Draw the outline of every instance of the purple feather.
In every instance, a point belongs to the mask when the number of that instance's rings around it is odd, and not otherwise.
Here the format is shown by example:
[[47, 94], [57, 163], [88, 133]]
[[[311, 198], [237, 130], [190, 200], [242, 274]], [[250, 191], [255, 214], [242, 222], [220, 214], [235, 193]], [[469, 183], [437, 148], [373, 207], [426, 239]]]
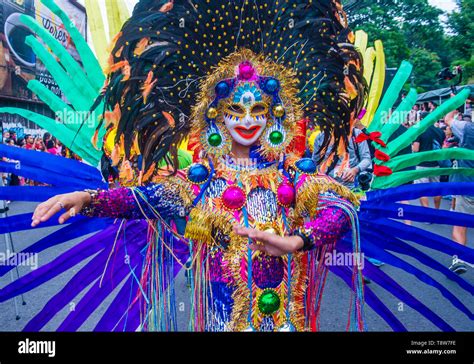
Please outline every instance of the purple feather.
[[105, 230], [89, 238], [70, 249], [51, 262], [28, 274], [19, 279], [0, 290], [0, 303], [9, 299], [26, 292], [50, 280], [89, 257], [95, 254], [104, 248], [111, 237], [114, 237], [118, 228], [117, 224], [109, 227]]

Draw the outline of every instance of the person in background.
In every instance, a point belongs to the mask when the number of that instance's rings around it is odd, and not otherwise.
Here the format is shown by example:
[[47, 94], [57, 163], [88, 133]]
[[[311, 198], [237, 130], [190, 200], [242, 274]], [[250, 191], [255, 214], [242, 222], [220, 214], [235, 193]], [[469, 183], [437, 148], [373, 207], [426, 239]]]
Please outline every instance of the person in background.
[[[418, 137], [412, 145], [412, 152], [415, 153], [430, 151], [435, 150], [435, 148], [440, 149], [444, 142], [445, 137], [442, 130], [432, 125], [423, 133]], [[417, 166], [416, 169], [419, 170], [435, 168], [439, 168], [438, 162], [434, 161], [426, 161]], [[415, 180], [414, 184], [429, 183], [440, 182], [440, 176], [432, 176]], [[421, 197], [420, 200], [421, 205], [425, 207], [429, 207], [429, 199], [426, 197]], [[436, 196], [434, 199], [434, 205], [436, 209], [439, 209], [441, 201], [441, 196]]]
[[[369, 134], [369, 132], [366, 127], [366, 126], [362, 124], [361, 120], [357, 119], [355, 123], [355, 130], [357, 129], [362, 132], [366, 134]], [[376, 150], [375, 148], [371, 142], [366, 142], [368, 146], [370, 152], [371, 160], [373, 160], [375, 156], [375, 152]]]
[[408, 121], [409, 125], [413, 125], [417, 124], [420, 120], [420, 109], [419, 105], [415, 104], [412, 109], [409, 113], [408, 117]]
[[63, 152], [64, 146], [58, 139], [54, 138], [56, 145], [56, 146], [58, 153], [57, 155], [63, 155]]
[[445, 127], [441, 127], [441, 130], [443, 130], [445, 134], [445, 139], [443, 145], [443, 149], [447, 148], [451, 148], [458, 147], [460, 142], [459, 138], [453, 134], [451, 127], [448, 125], [443, 126]]
[[[339, 156], [334, 156], [333, 161], [326, 169], [325, 173], [340, 183], [351, 189], [355, 188], [357, 184], [357, 177], [360, 173], [369, 171], [372, 167], [372, 159], [368, 143], [365, 141], [361, 143], [358, 143], [354, 140], [363, 132], [355, 127], [348, 145], [349, 165], [343, 171], [342, 158]], [[322, 132], [315, 138], [314, 150], [312, 159], [318, 163], [321, 159], [319, 153], [318, 153], [324, 140], [324, 136]], [[325, 159], [327, 159], [331, 147], [329, 147]]]
[[[440, 128], [445, 134], [445, 139], [442, 147], [443, 149], [452, 148], [458, 147], [460, 142], [459, 138], [455, 136], [452, 132], [451, 128], [443, 122], [444, 126]], [[443, 198], [451, 201], [451, 206], [450, 211], [455, 211], [455, 206], [456, 200], [455, 196], [444, 196]], [[445, 161], [440, 161], [440, 166], [444, 168], [451, 168], [453, 165], [453, 160], [447, 160]], [[452, 180], [452, 176], [445, 175], [440, 177], [440, 182], [449, 182]]]
[[43, 143], [46, 145], [48, 141], [52, 139], [52, 135], [48, 132], [46, 132], [43, 136]]
[[[5, 173], [3, 174], [3, 178], [5, 181], [5, 186], [19, 186], [20, 184], [20, 180], [18, 176], [12, 173]], [[14, 140], [10, 138], [9, 138], [5, 140], [5, 144], [9, 146], [17, 147]], [[13, 163], [17, 163], [15, 162], [17, 161], [6, 158], [1, 158], [6, 162]]]
[[46, 147], [42, 139], [43, 138], [37, 137], [35, 141], [35, 150], [38, 151], [46, 151]]
[[49, 153], [55, 155], [60, 155], [59, 151], [58, 150], [55, 142], [54, 139], [50, 139], [49, 141], [48, 139], [46, 146], [48, 154]]
[[463, 112], [461, 111], [457, 111], [455, 114], [454, 118], [458, 120], [462, 120], [463, 118]]
[[[472, 150], [474, 150], [474, 124], [464, 118], [462, 120], [455, 118], [455, 111], [446, 115], [445, 120], [446, 124], [449, 125], [454, 135], [460, 139], [460, 147]], [[455, 211], [457, 212], [474, 215], [474, 196], [466, 196], [456, 196], [456, 202]], [[452, 239], [462, 245], [467, 246], [467, 227], [459, 226], [453, 226]], [[461, 274], [467, 272], [467, 264], [454, 255], [450, 270], [458, 274]], [[453, 182], [472, 183], [474, 182], [474, 177], [460, 174], [455, 174], [452, 179]], [[457, 160], [457, 168], [474, 168], [474, 161], [470, 160]]]
[[15, 144], [18, 145], [19, 141], [17, 138], [17, 136], [16, 132], [12, 129], [10, 131], [10, 139], [14, 140]]
[[25, 148], [26, 144], [26, 141], [24, 137], [20, 138], [17, 138], [19, 139], [15, 142], [16, 146], [23, 148]]
[[432, 112], [439, 106], [434, 102], [430, 101], [428, 104], [427, 112], [428, 110], [428, 112]]
[[472, 117], [472, 103], [470, 99], [467, 99], [465, 105], [464, 112]]
[[3, 143], [7, 144], [7, 140], [10, 141], [13, 139], [10, 139], [10, 133], [9, 131], [5, 131], [3, 134]]
[[429, 112], [427, 111], [421, 111], [420, 114], [420, 121], [427, 117], [429, 114]]
[[35, 140], [33, 136], [29, 134], [28, 134], [26, 135], [25, 136], [25, 141], [26, 143], [24, 147], [28, 150], [34, 150], [35, 148]]

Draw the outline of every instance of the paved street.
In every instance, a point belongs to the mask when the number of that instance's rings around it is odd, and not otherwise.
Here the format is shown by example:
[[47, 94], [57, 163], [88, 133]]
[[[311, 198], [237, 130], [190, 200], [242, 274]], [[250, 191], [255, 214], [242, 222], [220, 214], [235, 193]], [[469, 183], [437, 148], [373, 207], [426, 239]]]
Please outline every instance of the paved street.
[[[21, 299], [17, 300], [20, 317], [17, 321], [13, 300], [0, 304], [0, 331], [17, 331], [22, 329], [25, 325], [45, 304], [83, 265], [78, 265], [74, 269], [64, 273], [46, 284], [27, 293], [23, 297], [27, 305], [22, 305]], [[426, 285], [414, 277], [395, 268], [384, 265], [381, 269], [393, 277], [406, 289], [452, 325], [457, 331], [474, 331], [474, 323], [454, 308], [437, 290]], [[326, 287], [323, 305], [321, 326], [323, 331], [344, 331], [346, 327], [348, 307], [350, 298], [347, 286], [338, 278], [330, 274]], [[375, 292], [406, 326], [411, 331], [437, 331], [436, 327], [407, 305], [400, 302], [381, 287], [371, 283], [371, 287]], [[40, 230], [23, 232], [13, 234], [13, 242], [16, 251], [20, 251], [56, 229], [57, 228], [45, 228]], [[179, 312], [179, 324], [182, 331], [188, 327], [188, 305], [186, 281], [182, 273], [177, 279], [178, 301], [184, 303], [184, 312]], [[444, 285], [466, 305], [474, 312], [474, 299], [454, 283], [436, 272], [431, 272], [432, 276]], [[71, 241], [60, 246], [47, 250], [39, 255], [39, 265], [47, 263], [64, 251], [73, 246], [76, 241]], [[387, 331], [391, 329], [367, 306], [366, 317], [369, 331]], [[11, 210], [10, 215], [32, 211], [35, 205], [28, 203], [16, 203], [11, 203]], [[69, 312], [70, 307], [65, 307], [44, 330], [53, 331], [59, 325]], [[90, 319], [81, 327], [81, 331], [89, 331], [93, 329], [106, 305], [92, 315]], [[450, 228], [442, 225], [431, 225], [421, 224], [423, 228], [450, 237]], [[429, 249], [419, 248], [445, 265], [449, 265], [451, 258]], [[474, 270], [470, 269], [463, 277], [471, 284], [474, 284]], [[8, 274], [0, 279], [0, 287], [3, 287], [10, 282], [11, 276]], [[474, 233], [470, 230], [469, 241], [469, 246], [474, 248]], [[429, 272], [428, 268], [422, 266], [410, 258], [410, 263], [422, 268], [425, 272]], [[19, 272], [22, 276], [32, 268], [19, 267]], [[0, 240], [0, 252], [5, 250], [4, 236]], [[443, 199], [443, 208], [447, 208], [448, 202]], [[114, 298], [110, 297], [106, 304]], [[77, 297], [76, 302], [81, 298]]]

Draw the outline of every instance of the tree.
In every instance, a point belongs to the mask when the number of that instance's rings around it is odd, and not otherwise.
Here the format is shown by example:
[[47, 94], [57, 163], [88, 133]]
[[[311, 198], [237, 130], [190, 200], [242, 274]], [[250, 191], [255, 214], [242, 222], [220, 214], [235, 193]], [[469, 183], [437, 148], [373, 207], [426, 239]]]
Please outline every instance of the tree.
[[442, 69], [441, 61], [438, 55], [434, 52], [432, 52], [424, 48], [416, 48], [411, 51], [410, 60], [414, 67], [412, 75], [414, 83], [419, 89], [421, 91], [427, 90], [433, 87], [436, 87], [437, 73]]
[[440, 86], [437, 82], [436, 74], [444, 67], [450, 66], [453, 60], [453, 54], [449, 50], [450, 42], [444, 31], [440, 16], [443, 12], [439, 9], [429, 4], [428, 0], [378, 0], [374, 1], [362, 0], [360, 1], [346, 1], [349, 18], [352, 28], [356, 30], [361, 29], [367, 32], [372, 41], [378, 39], [382, 40], [385, 46], [387, 67], [393, 68], [398, 67], [403, 60], [410, 60], [414, 65], [414, 84], [422, 90], [436, 88]]
[[448, 16], [448, 25], [452, 34], [449, 40], [450, 42], [450, 49], [453, 59], [452, 66], [462, 65], [464, 72], [466, 82], [474, 82], [474, 4], [474, 0], [457, 0], [458, 9]]

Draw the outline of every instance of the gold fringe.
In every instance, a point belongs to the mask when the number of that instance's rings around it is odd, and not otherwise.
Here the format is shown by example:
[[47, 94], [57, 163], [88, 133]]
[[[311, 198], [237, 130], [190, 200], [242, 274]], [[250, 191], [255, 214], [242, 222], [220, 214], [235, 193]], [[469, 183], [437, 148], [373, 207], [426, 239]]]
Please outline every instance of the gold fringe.
[[232, 215], [224, 211], [211, 210], [203, 207], [195, 207], [190, 214], [190, 220], [187, 225], [185, 235], [185, 237], [194, 241], [206, 243], [212, 247], [217, 246], [213, 234], [217, 229], [223, 234], [229, 236], [230, 240], [230, 244], [227, 250], [232, 250], [234, 246], [238, 246], [245, 242], [243, 238], [235, 234], [233, 230]]
[[305, 216], [316, 216], [318, 211], [320, 194], [330, 191], [351, 202], [357, 208], [360, 204], [359, 198], [351, 190], [337, 182], [331, 178], [326, 176], [308, 176], [303, 186], [298, 189], [297, 194], [295, 208], [291, 217], [294, 226], [302, 226]]

